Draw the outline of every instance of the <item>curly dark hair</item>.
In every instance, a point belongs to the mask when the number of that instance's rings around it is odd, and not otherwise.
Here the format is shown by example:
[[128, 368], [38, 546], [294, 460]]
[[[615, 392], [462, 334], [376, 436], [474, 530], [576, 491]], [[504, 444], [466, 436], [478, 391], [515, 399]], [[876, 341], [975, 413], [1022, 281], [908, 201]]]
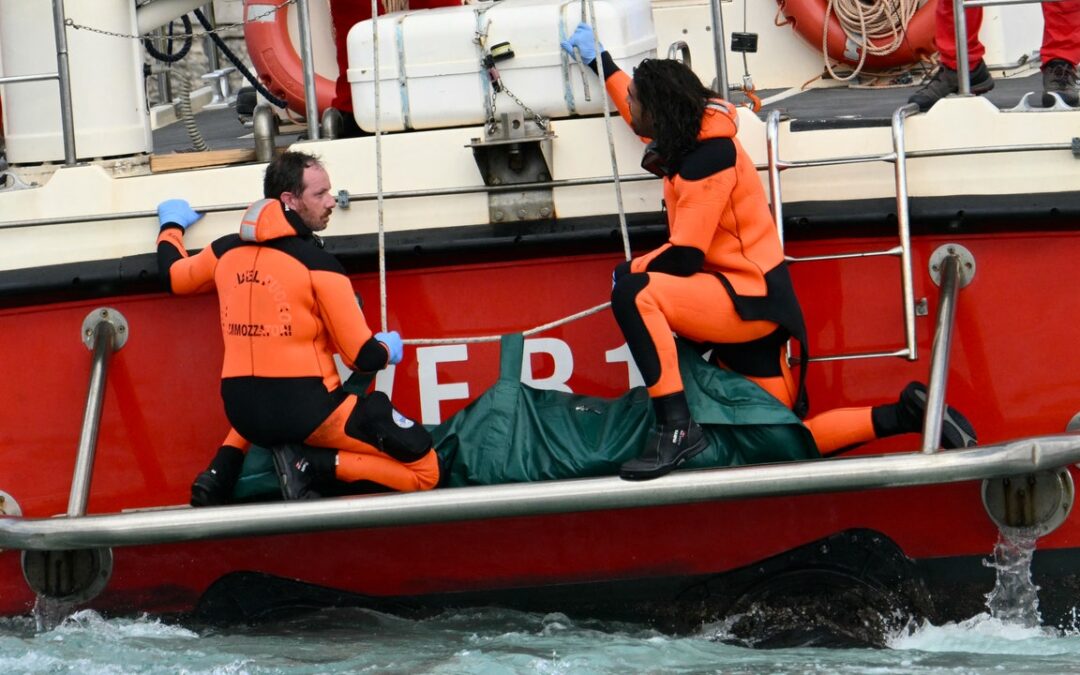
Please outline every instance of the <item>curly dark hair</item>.
[[277, 199], [286, 191], [298, 196], [302, 194], [305, 187], [303, 181], [304, 170], [311, 166], [321, 166], [321, 161], [317, 156], [307, 153], [295, 151], [287, 151], [275, 157], [268, 165], [264, 176], [263, 189], [265, 198]]
[[703, 115], [709, 99], [719, 98], [719, 94], [705, 87], [689, 67], [678, 61], [666, 59], [646, 59], [635, 68], [633, 78], [638, 100], [653, 121], [657, 151], [669, 164], [676, 165], [696, 145]]

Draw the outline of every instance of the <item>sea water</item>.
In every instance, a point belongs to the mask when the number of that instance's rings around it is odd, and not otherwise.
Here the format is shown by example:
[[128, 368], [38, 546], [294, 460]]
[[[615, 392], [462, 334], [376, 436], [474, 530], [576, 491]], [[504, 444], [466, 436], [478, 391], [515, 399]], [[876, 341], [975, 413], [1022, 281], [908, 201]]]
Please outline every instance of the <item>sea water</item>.
[[730, 644], [725, 622], [702, 627], [696, 634], [674, 637], [634, 623], [574, 619], [559, 613], [539, 614], [492, 608], [453, 610], [423, 619], [410, 619], [357, 608], [324, 610], [295, 619], [251, 627], [210, 628], [165, 621], [154, 617], [106, 618], [90, 610], [77, 611], [49, 629], [40, 629], [41, 616], [0, 619], [0, 673], [158, 674], [397, 673], [600, 673], [953, 673], [1080, 673], [1080, 627], [1061, 629], [1039, 626], [1037, 588], [1031, 581], [1030, 562], [1035, 536], [1016, 533], [1000, 540], [988, 564], [997, 571], [997, 583], [987, 598], [988, 611], [965, 621], [943, 625], [911, 624], [897, 631], [882, 649], [751, 649]]
[[328, 610], [270, 626], [206, 629], [167, 623], [151, 617], [105, 619], [91, 611], [78, 612], [51, 630], [37, 633], [32, 617], [0, 620], [0, 673], [158, 674], [389, 673], [914, 673], [1080, 673], [1080, 633], [1010, 624], [983, 614], [956, 624], [916, 626], [893, 638], [886, 649], [800, 649], [754, 650], [724, 643], [714, 627], [690, 636], [671, 637], [634, 624], [573, 620], [561, 614], [535, 614], [488, 608], [450, 611], [424, 620], [411, 620], [360, 609]]

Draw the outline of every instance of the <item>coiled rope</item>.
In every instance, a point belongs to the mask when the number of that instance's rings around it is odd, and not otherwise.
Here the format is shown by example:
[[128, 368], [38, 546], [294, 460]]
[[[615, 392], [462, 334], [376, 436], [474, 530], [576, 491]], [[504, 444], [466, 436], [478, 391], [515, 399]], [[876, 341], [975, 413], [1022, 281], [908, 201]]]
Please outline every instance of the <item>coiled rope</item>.
[[[861, 71], [869, 54], [877, 56], [887, 55], [899, 49], [906, 39], [908, 26], [920, 5], [919, 0], [828, 0], [825, 11], [822, 45], [825, 66], [831, 76], [838, 81], [848, 81], [856, 77]], [[847, 38], [859, 47], [859, 61], [854, 70], [846, 76], [839, 76], [833, 69], [828, 53], [828, 42], [830, 17], [834, 12]]]

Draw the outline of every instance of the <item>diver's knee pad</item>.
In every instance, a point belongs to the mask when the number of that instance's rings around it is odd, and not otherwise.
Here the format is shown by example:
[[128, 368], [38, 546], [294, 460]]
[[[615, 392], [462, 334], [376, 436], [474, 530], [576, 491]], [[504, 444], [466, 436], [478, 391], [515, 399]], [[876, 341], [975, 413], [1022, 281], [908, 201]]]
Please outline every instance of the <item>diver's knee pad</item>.
[[398, 412], [384, 393], [376, 391], [364, 399], [360, 399], [345, 424], [345, 432], [350, 436], [373, 446], [399, 462], [410, 463], [423, 458], [432, 446], [432, 437], [422, 425]]

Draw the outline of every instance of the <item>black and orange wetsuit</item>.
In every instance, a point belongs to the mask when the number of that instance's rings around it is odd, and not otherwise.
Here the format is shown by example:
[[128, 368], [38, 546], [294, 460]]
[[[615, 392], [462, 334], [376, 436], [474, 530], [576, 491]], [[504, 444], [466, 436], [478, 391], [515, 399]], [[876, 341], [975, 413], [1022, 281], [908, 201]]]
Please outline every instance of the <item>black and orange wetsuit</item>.
[[[808, 412], [804, 372], [796, 389], [784, 348], [789, 337], [799, 341], [803, 358], [808, 355], [805, 326], [765, 193], [753, 163], [736, 138], [737, 118], [733, 104], [715, 99], [705, 109], [697, 145], [664, 180], [664, 198], [668, 213], [669, 239], [660, 247], [619, 266], [612, 295], [612, 310], [652, 397], [663, 397], [683, 390], [672, 333], [711, 346], [714, 360], [758, 384], [802, 417]], [[896, 432], [874, 422], [874, 407], [832, 409], [805, 421], [821, 453], [831, 453]], [[603, 52], [606, 87], [624, 120], [631, 122], [627, 99], [630, 78]]]
[[[805, 415], [806, 403], [802, 387], [796, 388], [782, 347], [790, 335], [805, 345], [805, 328], [764, 191], [751, 159], [736, 140], [737, 116], [732, 104], [715, 99], [706, 107], [696, 148], [682, 158], [674, 172], [664, 178], [664, 198], [668, 214], [669, 240], [661, 246], [620, 266], [612, 296], [612, 309], [652, 397], [659, 397], [683, 391], [672, 332], [694, 341], [713, 345], [714, 355], [725, 366], [750, 378], [797, 412]], [[607, 90], [625, 120], [631, 121], [626, 100], [630, 78], [604, 53]]]
[[[240, 233], [220, 238], [191, 257], [183, 247], [183, 228], [166, 223], [158, 236], [159, 267], [173, 293], [186, 294], [217, 290], [224, 347], [221, 393], [229, 421], [244, 440], [268, 447], [291, 442], [338, 450], [336, 478], [347, 481], [370, 480], [400, 491], [429, 489], [438, 482], [438, 464], [430, 448], [419, 457], [392, 457], [359, 438], [351, 421], [357, 409], [357, 396], [345, 394], [332, 357], [336, 352], [350, 368], [371, 373], [387, 366], [388, 352], [369, 329], [350, 282], [338, 260], [320, 247], [318, 240], [294, 212], [286, 211], [279, 199], [256, 202], [245, 214]], [[240, 447], [237, 436], [231, 432], [225, 444]]]

